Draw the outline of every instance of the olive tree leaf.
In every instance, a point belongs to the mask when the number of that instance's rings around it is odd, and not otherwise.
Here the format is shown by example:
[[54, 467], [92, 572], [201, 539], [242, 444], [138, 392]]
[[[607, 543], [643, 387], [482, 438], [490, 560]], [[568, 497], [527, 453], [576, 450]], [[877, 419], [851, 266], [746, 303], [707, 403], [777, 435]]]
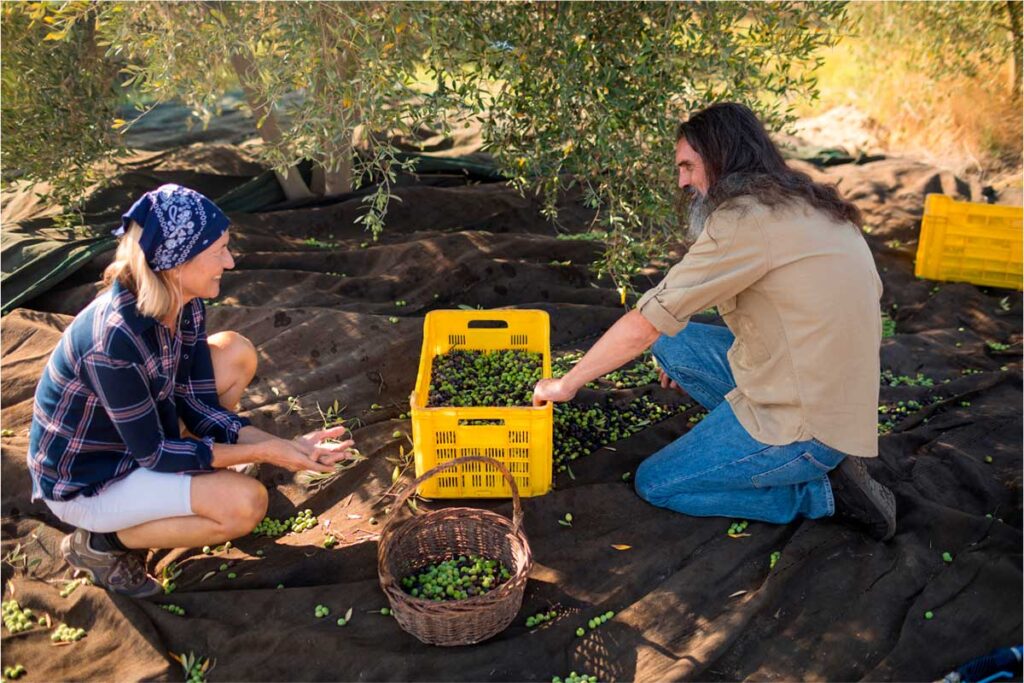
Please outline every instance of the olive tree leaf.
[[[0, 101], [5, 177], [52, 181], [70, 201], [109, 176], [97, 164], [123, 150], [122, 131], [159, 102], [181, 101], [195, 112], [195, 124], [204, 126], [221, 107], [223, 93], [241, 88], [263, 143], [258, 153], [289, 187], [298, 161], [310, 158], [323, 173], [325, 195], [367, 187], [358, 221], [375, 239], [385, 230], [399, 175], [412, 171], [415, 160], [399, 152], [398, 139], [413, 140], [424, 125], [443, 135], [468, 124], [479, 126], [484, 145], [512, 187], [539, 199], [541, 212], [558, 227], [560, 203], [567, 193], [579, 192], [603, 234], [607, 252], [596, 268], [621, 287], [677, 234], [679, 220], [672, 166], [673, 129], [682, 116], [719, 99], [749, 103], [774, 130], [793, 120], [792, 101], [815, 95], [819, 49], [833, 45], [847, 25], [845, 2], [742, 2], [521, 3], [132, 3], [126, 2], [6, 3], [3, 8], [3, 97]], [[126, 103], [136, 107], [132, 117], [120, 111]]]

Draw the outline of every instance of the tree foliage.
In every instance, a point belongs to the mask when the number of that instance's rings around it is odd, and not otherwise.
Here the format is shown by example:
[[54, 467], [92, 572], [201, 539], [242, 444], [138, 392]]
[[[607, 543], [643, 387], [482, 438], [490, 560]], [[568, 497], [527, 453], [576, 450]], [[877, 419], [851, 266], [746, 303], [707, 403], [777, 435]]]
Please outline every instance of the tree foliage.
[[[0, 133], [3, 139], [0, 155], [5, 181], [21, 177], [52, 182], [58, 202], [66, 205], [97, 179], [93, 171], [95, 162], [119, 151], [118, 139], [111, 128], [120, 102], [117, 66], [105, 57], [96, 40], [96, 8], [84, 2], [65, 5], [3, 3], [0, 41], [3, 45], [3, 58], [0, 62]], [[72, 13], [79, 19], [72, 23], [62, 22], [63, 12]]]
[[[751, 103], [773, 128], [788, 121], [795, 98], [814, 97], [816, 50], [835, 41], [845, 22], [844, 2], [547, 3], [513, 2], [476, 3], [282, 2], [269, 3], [5, 3], [3, 84], [4, 166], [30, 178], [68, 180], [117, 147], [111, 126], [122, 132], [132, 123], [115, 121], [117, 96], [142, 106], [179, 99], [207, 117], [225, 90], [242, 85], [263, 138], [265, 159], [284, 175], [302, 158], [314, 159], [325, 173], [322, 191], [354, 188], [367, 177], [377, 181], [361, 220], [375, 236], [383, 229], [393, 181], [402, 166], [389, 134], [411, 134], [423, 124], [446, 130], [469, 116], [481, 120], [485, 144], [516, 188], [538, 193], [553, 221], [557, 197], [577, 184], [611, 233], [607, 270], [617, 276], [629, 275], [634, 261], [672, 235], [674, 184], [672, 157], [675, 126], [682, 115], [714, 101], [726, 99]], [[49, 144], [58, 128], [62, 144], [58, 150]]]
[[898, 47], [903, 60], [937, 80], [953, 77], [981, 78], [986, 74], [995, 74], [999, 70], [985, 67], [998, 67], [1015, 58], [1014, 95], [1019, 98], [1021, 74], [1020, 68], [1021, 0], [958, 0], [913, 2], [902, 0], [898, 2], [855, 2], [851, 15], [861, 34], [869, 38], [868, 44], [874, 46], [876, 58], [892, 57], [892, 47]]
[[674, 134], [678, 121], [688, 113], [721, 99], [746, 102], [761, 112], [769, 126], [779, 128], [790, 119], [792, 100], [814, 95], [816, 82], [809, 67], [817, 64], [816, 50], [835, 41], [844, 16], [842, 3], [633, 3], [535, 3], [512, 6], [491, 4], [476, 7], [464, 17], [465, 33], [478, 41], [463, 58], [501, 86], [489, 101], [483, 136], [516, 186], [540, 192], [552, 216], [557, 195], [572, 185], [581, 182], [586, 203], [599, 210], [610, 235], [610, 250], [604, 267], [616, 277], [627, 276], [647, 254], [677, 234], [673, 212], [675, 187]]

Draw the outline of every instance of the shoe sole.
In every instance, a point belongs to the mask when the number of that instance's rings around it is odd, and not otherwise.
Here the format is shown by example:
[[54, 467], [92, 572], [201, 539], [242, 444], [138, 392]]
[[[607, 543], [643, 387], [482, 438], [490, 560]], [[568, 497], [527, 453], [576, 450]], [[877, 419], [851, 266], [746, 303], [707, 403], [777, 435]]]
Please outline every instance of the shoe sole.
[[865, 467], [864, 472], [866, 478], [865, 485], [861, 485], [860, 477], [849, 477], [850, 481], [867, 497], [881, 514], [885, 521], [886, 531], [878, 540], [884, 542], [892, 538], [896, 531], [895, 504], [895, 497], [891, 490], [873, 479], [867, 474]]

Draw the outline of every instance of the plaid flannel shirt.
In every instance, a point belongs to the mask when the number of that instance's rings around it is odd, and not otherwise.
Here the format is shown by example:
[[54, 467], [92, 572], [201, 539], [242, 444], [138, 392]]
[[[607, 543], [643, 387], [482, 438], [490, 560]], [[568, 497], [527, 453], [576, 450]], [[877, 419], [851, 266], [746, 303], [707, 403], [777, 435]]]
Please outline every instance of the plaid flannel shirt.
[[[155, 319], [138, 314], [135, 295], [117, 282], [74, 318], [51, 355], [36, 390], [27, 460], [33, 485], [32, 498], [65, 501], [80, 495], [91, 496], [140, 467], [160, 472], [191, 473], [211, 471], [212, 443], [236, 443], [239, 430], [250, 422], [220, 406], [216, 392], [212, 360], [206, 338], [204, 305], [196, 298], [185, 305], [176, 336]], [[200, 439], [181, 438], [178, 417]]]

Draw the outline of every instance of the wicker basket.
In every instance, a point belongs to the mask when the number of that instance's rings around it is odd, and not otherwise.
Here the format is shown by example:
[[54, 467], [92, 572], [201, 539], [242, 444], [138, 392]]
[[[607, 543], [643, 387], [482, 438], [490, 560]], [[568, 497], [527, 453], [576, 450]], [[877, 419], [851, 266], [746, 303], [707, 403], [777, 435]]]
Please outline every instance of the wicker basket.
[[[522, 508], [515, 480], [504, 466], [494, 459], [481, 456], [466, 456], [448, 461], [427, 471], [406, 488], [393, 505], [380, 539], [378, 553], [378, 571], [380, 583], [400, 627], [426, 644], [453, 646], [477, 643], [496, 635], [511, 623], [521, 607], [528, 574], [532, 566], [532, 554], [522, 528]], [[492, 512], [475, 508], [450, 508], [429, 512], [401, 521], [395, 519], [409, 497], [423, 481], [441, 472], [471, 461], [480, 461], [496, 467], [510, 484], [513, 502], [513, 520]], [[461, 600], [440, 602], [414, 597], [406, 593], [400, 586], [401, 579], [425, 566], [459, 555], [474, 554], [503, 563], [513, 575], [510, 579], [486, 594]]]

